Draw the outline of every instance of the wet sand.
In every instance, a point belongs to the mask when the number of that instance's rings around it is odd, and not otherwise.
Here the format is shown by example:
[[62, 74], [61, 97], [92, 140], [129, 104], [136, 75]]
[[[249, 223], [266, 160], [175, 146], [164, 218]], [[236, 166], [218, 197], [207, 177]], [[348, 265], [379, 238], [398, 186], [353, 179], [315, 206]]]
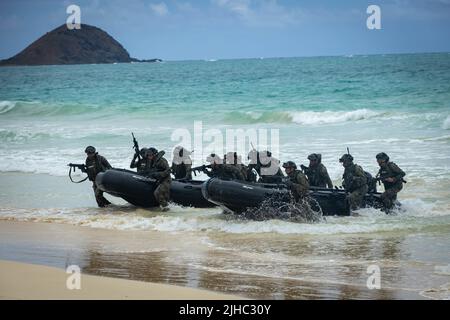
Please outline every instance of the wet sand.
[[[440, 261], [433, 260], [433, 254], [427, 257], [426, 247], [428, 242], [437, 242], [432, 238], [412, 238], [407, 235], [357, 235], [333, 237], [298, 237], [273, 235], [239, 235], [160, 232], [156, 231], [127, 231], [99, 229], [51, 223], [0, 221], [0, 259], [50, 266], [62, 271], [55, 273], [55, 279], [68, 277], [63, 270], [70, 265], [79, 265], [83, 274], [153, 283], [174, 285], [181, 287], [208, 290], [222, 295], [202, 295], [196, 291], [176, 291], [172, 297], [170, 290], [160, 296], [151, 293], [154, 287], [140, 284], [131, 292], [129, 297], [149, 299], [168, 299], [225, 298], [224, 293], [246, 298], [272, 299], [444, 299], [449, 297], [448, 255]], [[367, 288], [367, 266], [377, 263], [381, 268], [381, 290]], [[13, 292], [0, 292], [1, 297], [29, 298], [26, 286]], [[2, 281], [20, 277], [20, 273], [13, 274], [2, 266]], [[89, 299], [99, 297], [103, 291], [95, 289], [84, 297]], [[34, 281], [40, 281], [40, 271], [32, 268]], [[129, 298], [113, 292], [103, 298]], [[118, 287], [127, 284], [108, 281], [107, 286]], [[265, 251], [264, 241], [270, 241], [270, 252]], [[70, 298], [71, 293], [65, 292], [59, 298]], [[420, 256], [414, 256], [414, 250], [418, 250]], [[44, 286], [49, 292], [53, 292], [53, 288]], [[259, 272], [265, 269], [272, 272]], [[51, 269], [48, 274], [53, 278]]]
[[70, 285], [76, 286], [78, 280], [69, 279], [69, 290], [67, 286], [68, 277], [72, 276], [61, 269], [51, 267], [7, 261], [0, 261], [0, 299], [29, 300], [97, 300], [101, 299], [116, 300], [229, 300], [241, 299], [240, 297], [216, 293], [204, 290], [168, 285], [96, 276], [80, 274], [79, 289]]

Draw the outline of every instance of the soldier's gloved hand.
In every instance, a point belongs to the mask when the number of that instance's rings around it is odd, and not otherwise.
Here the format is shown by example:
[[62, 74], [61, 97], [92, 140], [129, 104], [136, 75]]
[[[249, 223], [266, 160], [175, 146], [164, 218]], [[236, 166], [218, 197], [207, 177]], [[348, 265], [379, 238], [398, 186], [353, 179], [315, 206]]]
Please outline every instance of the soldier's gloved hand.
[[149, 176], [149, 177], [154, 179], [158, 179], [159, 174], [157, 173], [151, 173]]
[[307, 167], [302, 164], [300, 165], [302, 166], [300, 166], [303, 171], [305, 171], [309, 168]]

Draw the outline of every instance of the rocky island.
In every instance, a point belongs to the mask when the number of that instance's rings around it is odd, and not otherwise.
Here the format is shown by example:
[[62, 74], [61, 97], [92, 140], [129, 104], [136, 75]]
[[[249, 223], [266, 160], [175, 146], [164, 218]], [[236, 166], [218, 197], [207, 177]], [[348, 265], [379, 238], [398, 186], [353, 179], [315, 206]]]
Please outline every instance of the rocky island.
[[71, 64], [98, 64], [119, 63], [142, 62], [160, 62], [160, 59], [152, 59], [142, 60], [131, 58], [126, 49], [117, 41], [107, 33], [99, 28], [90, 25], [82, 24], [80, 29], [69, 30], [65, 24], [47, 33], [16, 55], [8, 59], [0, 60], [0, 66], [64, 65]]

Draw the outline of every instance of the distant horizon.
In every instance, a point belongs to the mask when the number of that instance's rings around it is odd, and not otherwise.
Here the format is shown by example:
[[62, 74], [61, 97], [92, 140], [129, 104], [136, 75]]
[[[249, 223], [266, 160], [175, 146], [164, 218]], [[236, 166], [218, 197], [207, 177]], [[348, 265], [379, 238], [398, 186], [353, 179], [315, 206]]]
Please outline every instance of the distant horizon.
[[[431, 52], [400, 52], [378, 53], [358, 53], [352, 54], [322, 55], [300, 56], [284, 56], [262, 57], [245, 57], [223, 58], [217, 58], [193, 59], [168, 60], [158, 57], [154, 58], [160, 59], [164, 62], [178, 62], [199, 61], [210, 62], [232, 60], [256, 60], [279, 59], [288, 59], [303, 58], [340, 57], [345, 57], [352, 58], [349, 56], [369, 56], [392, 55], [404, 55], [437, 54], [450, 54], [450, 51], [438, 51], [434, 52], [430, 51]], [[209, 61], [214, 60], [216, 61]]]

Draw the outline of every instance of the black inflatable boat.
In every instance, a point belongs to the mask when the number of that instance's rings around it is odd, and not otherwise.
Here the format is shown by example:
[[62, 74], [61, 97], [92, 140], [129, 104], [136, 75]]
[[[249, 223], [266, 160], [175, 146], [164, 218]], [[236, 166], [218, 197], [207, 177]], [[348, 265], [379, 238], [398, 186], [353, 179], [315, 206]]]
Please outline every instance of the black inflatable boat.
[[[263, 201], [269, 198], [274, 197], [280, 198], [289, 201], [289, 192], [284, 184], [277, 184], [247, 183], [233, 181], [226, 181], [214, 178], [205, 182], [202, 187], [203, 196], [210, 201], [220, 206], [228, 212], [237, 213], [241, 213], [250, 208], [256, 208], [260, 206]], [[317, 201], [321, 208], [324, 215], [331, 215], [346, 216], [350, 215], [350, 209], [347, 203], [345, 190], [339, 189], [311, 188], [310, 193], [311, 197]], [[379, 193], [370, 193], [365, 196], [364, 206], [379, 208], [383, 208]]]
[[[99, 189], [113, 196], [119, 197], [136, 206], [147, 208], [159, 206], [153, 194], [157, 186], [156, 180], [144, 177], [132, 171], [121, 169], [111, 169], [97, 175], [96, 179], [96, 183]], [[201, 187], [204, 181], [185, 181], [173, 180], [171, 184], [170, 195], [170, 201], [182, 206], [187, 206], [201, 208], [215, 207], [215, 205], [204, 198], [202, 194]]]

